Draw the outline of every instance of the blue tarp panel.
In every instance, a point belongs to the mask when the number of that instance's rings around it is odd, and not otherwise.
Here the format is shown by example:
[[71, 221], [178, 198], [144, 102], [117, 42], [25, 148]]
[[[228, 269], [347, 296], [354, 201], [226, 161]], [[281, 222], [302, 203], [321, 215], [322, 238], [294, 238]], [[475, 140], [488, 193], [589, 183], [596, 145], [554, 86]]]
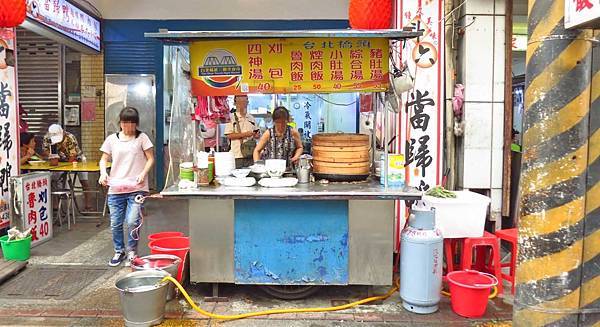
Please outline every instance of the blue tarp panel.
[[235, 200], [234, 240], [235, 282], [241, 284], [319, 285], [346, 285], [348, 281], [348, 201], [253, 200]]

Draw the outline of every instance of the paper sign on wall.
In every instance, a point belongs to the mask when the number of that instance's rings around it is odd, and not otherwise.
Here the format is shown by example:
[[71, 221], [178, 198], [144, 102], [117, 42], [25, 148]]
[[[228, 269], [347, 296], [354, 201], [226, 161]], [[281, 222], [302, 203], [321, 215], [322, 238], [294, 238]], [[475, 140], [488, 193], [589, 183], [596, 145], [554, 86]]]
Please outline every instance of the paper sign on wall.
[[85, 122], [89, 122], [97, 120], [96, 119], [96, 101], [93, 97], [92, 99], [83, 99], [81, 103], [82, 109], [81, 116], [81, 120]]

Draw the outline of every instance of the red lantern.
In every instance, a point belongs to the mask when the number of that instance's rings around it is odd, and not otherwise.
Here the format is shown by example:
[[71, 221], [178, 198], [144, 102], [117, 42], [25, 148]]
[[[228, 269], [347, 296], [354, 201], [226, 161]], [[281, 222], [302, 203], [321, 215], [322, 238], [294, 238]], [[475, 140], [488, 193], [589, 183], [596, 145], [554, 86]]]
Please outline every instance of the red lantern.
[[392, 0], [350, 0], [349, 9], [349, 20], [351, 28], [356, 29], [387, 29], [391, 27], [392, 7]]
[[26, 14], [26, 0], [0, 0], [0, 28], [10, 28], [18, 26], [25, 20]]

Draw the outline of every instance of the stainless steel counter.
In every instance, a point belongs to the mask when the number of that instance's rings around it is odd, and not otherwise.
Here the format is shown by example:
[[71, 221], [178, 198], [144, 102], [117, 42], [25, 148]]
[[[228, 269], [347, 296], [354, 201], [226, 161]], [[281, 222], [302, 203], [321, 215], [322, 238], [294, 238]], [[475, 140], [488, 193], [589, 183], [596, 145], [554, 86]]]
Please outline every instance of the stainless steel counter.
[[268, 188], [259, 186], [249, 187], [238, 187], [218, 186], [202, 187], [195, 189], [180, 189], [176, 186], [169, 187], [160, 194], [166, 197], [189, 198], [202, 198], [207, 199], [211, 198], [226, 199], [310, 199], [323, 200], [346, 199], [383, 200], [419, 200], [423, 193], [413, 188], [398, 188], [388, 187], [387, 189], [377, 182], [370, 181], [359, 183], [335, 183], [323, 184], [319, 183], [299, 184], [294, 187], [284, 188]]

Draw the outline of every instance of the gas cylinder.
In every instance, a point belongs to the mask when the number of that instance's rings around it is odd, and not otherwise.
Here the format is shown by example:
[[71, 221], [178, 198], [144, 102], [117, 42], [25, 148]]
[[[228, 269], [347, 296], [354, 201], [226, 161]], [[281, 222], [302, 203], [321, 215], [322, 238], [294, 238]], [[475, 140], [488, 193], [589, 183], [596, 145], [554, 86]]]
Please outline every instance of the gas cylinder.
[[401, 241], [400, 284], [400, 295], [404, 309], [415, 313], [426, 314], [437, 312], [441, 296], [442, 278], [443, 244], [443, 238], [441, 232], [435, 228], [435, 209], [413, 206], [411, 215], [409, 216], [408, 227], [402, 232]]

